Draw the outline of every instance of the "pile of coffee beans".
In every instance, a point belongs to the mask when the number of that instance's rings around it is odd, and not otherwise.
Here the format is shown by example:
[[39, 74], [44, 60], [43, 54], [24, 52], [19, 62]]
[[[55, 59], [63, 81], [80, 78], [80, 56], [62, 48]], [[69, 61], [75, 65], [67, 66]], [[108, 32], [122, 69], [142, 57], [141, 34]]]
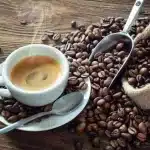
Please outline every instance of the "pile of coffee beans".
[[150, 83], [150, 39], [146, 39], [148, 40], [142, 40], [138, 43], [134, 49], [135, 53], [134, 52], [132, 59], [131, 57], [130, 64], [128, 66], [126, 73], [126, 77], [128, 81], [129, 84], [136, 88], [141, 88], [145, 86], [146, 84]]
[[[126, 20], [121, 17], [113, 18], [115, 17], [109, 17], [101, 20], [97, 23], [91, 24], [86, 29], [85, 25], [79, 25], [76, 21], [72, 21], [71, 24], [73, 31], [65, 35], [61, 35], [52, 31], [46, 31], [41, 40], [45, 45], [52, 41], [55, 47], [59, 49], [63, 53], [64, 53], [68, 60], [70, 65], [70, 72], [66, 91], [68, 92], [80, 90], [84, 90], [88, 87], [85, 80], [88, 76], [91, 81], [92, 88], [90, 98], [90, 102], [80, 115], [75, 119], [76, 129], [78, 133], [86, 132], [94, 147], [100, 147], [100, 137], [104, 135], [108, 136], [109, 142], [104, 149], [109, 150], [120, 150], [129, 148], [131, 143], [132, 144], [140, 145], [140, 143], [145, 142], [150, 132], [150, 117], [147, 115], [143, 115], [143, 113], [130, 99], [124, 92], [120, 83], [116, 83], [116, 86], [112, 89], [108, 88], [112, 80], [125, 60], [128, 53], [124, 44], [125, 43], [119, 43], [109, 51], [103, 53], [99, 52], [95, 54], [94, 59], [90, 62], [88, 59], [94, 47], [106, 36], [112, 33], [118, 32], [122, 30]], [[134, 71], [137, 69], [134, 63], [130, 64], [126, 74], [126, 76], [133, 86], [142, 86], [145, 82], [149, 82], [147, 77], [149, 73], [149, 62], [147, 53], [148, 51], [148, 40], [146, 41], [141, 41], [135, 48], [138, 55], [133, 60], [140, 63], [138, 66], [137, 75]], [[19, 103], [19, 102], [13, 100], [13, 103], [7, 103], [5, 99], [4, 102], [0, 104], [1, 111], [1, 115], [5, 117], [8, 121], [12, 122], [38, 112], [43, 111], [47, 111], [51, 109], [51, 105], [39, 108], [32, 108]], [[139, 18], [136, 23], [136, 25], [132, 27], [130, 34], [133, 38], [139, 33], [149, 24], [149, 18]], [[16, 112], [13, 111], [16, 106], [18, 108]], [[12, 119], [15, 114], [16, 118]], [[21, 113], [24, 115], [19, 115]]]

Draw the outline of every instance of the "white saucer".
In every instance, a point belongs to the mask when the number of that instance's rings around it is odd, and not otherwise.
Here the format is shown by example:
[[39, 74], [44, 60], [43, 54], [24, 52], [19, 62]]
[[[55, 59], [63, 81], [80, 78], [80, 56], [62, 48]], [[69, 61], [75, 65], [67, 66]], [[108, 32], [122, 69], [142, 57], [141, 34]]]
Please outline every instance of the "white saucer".
[[[79, 107], [70, 113], [66, 115], [62, 116], [49, 116], [51, 117], [41, 119], [41, 121], [39, 122], [32, 122], [17, 129], [20, 129], [18, 130], [29, 131], [33, 131], [35, 132], [40, 131], [44, 131], [53, 129], [61, 126], [69, 122], [75, 118], [76, 116], [80, 114], [83, 109], [84, 109], [87, 104], [89, 100], [91, 89], [91, 85], [89, 77], [86, 81], [86, 82], [88, 85], [88, 86], [87, 90], [83, 92], [84, 96], [84, 100], [81, 103]], [[0, 121], [6, 125], [10, 125], [10, 123], [8, 123], [1, 115], [0, 117]]]

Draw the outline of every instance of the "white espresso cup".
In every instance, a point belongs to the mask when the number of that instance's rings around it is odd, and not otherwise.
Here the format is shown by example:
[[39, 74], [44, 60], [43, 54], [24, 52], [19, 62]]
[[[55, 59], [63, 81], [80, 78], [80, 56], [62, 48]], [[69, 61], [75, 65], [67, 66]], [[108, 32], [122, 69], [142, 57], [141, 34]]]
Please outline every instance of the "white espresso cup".
[[[53, 47], [41, 44], [29, 44], [31, 45], [24, 46], [12, 52], [0, 66], [0, 70], [1, 74], [0, 79], [0, 86], [4, 86], [8, 89], [2, 88], [0, 88], [0, 96], [5, 97], [13, 97], [17, 100], [24, 104], [31, 106], [41, 106], [54, 102], [63, 92], [67, 84], [69, 73], [69, 65], [67, 60], [63, 53], [62, 53], [57, 49]], [[49, 57], [54, 59], [59, 62], [59, 63], [61, 67], [61, 76], [56, 80], [54, 84], [50, 85], [48, 88], [37, 91], [31, 91], [25, 90], [13, 84], [10, 79], [10, 74], [13, 67], [21, 60], [26, 57], [32, 56], [36, 56], [35, 55], [45, 56], [49, 56]]]

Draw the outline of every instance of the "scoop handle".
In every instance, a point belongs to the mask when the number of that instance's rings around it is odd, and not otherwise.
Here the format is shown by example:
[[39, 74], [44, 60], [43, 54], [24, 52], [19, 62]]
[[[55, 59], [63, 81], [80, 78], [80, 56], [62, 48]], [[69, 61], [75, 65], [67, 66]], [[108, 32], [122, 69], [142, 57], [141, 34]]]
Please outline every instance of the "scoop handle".
[[145, 0], [136, 0], [136, 1], [129, 16], [127, 21], [124, 27], [123, 32], [129, 33], [128, 32], [131, 28], [131, 27], [135, 22], [135, 21], [137, 18], [141, 8], [144, 1]]

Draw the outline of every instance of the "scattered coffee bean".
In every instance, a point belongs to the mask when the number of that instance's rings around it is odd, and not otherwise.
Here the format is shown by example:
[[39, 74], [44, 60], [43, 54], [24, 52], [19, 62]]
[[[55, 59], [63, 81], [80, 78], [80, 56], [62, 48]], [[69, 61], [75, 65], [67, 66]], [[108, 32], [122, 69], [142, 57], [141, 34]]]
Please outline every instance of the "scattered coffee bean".
[[59, 41], [61, 37], [61, 34], [57, 33], [54, 34], [52, 39], [55, 41]]
[[41, 39], [44, 44], [47, 44], [49, 40], [49, 38], [47, 34], [44, 34]]
[[74, 28], [78, 27], [77, 26], [77, 25], [76, 21], [72, 21], [71, 23], [71, 27]]

